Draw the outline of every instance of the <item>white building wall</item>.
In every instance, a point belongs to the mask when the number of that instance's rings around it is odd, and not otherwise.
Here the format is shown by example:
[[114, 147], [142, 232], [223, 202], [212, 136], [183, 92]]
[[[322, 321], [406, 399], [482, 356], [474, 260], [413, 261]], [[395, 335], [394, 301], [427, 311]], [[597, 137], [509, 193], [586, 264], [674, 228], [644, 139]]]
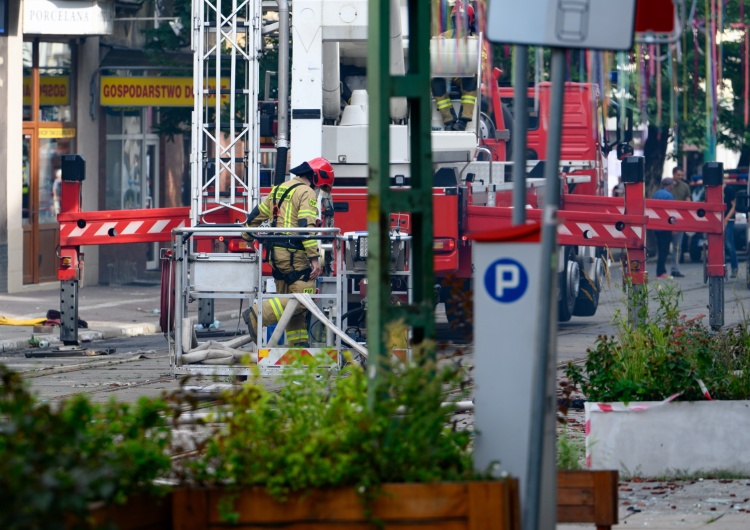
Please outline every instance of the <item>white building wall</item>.
[[[82, 206], [84, 211], [98, 211], [99, 183], [99, 120], [103, 119], [100, 115], [96, 121], [92, 119], [90, 110], [91, 100], [89, 93], [89, 87], [99, 65], [99, 37], [87, 37], [78, 49], [77, 96], [77, 132], [76, 149], [86, 162], [86, 179], [83, 184], [83, 202]], [[83, 286], [99, 284], [99, 246], [85, 246], [81, 249], [85, 256]]]
[[0, 57], [2, 64], [0, 68], [0, 121], [4, 126], [3, 133], [0, 137], [0, 188], [5, 198], [5, 220], [7, 239], [7, 292], [16, 292], [22, 289], [23, 281], [22, 179], [23, 85], [22, 45], [23, 39], [20, 17], [23, 0], [19, 3], [10, 2], [9, 23], [11, 30], [9, 35], [2, 37]]

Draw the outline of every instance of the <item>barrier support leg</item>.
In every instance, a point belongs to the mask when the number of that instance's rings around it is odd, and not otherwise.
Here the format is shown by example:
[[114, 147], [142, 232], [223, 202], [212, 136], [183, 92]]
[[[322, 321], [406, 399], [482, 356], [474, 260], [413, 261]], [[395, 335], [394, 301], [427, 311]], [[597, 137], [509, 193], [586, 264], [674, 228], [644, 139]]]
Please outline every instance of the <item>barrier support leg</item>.
[[622, 264], [623, 280], [626, 284], [626, 288], [631, 290], [628, 299], [628, 322], [634, 326], [641, 323], [647, 309], [646, 239], [645, 210], [645, 186], [644, 182], [645, 170], [645, 162], [643, 157], [636, 157], [632, 156], [625, 159], [622, 164], [622, 179], [625, 189], [625, 214], [630, 215], [641, 215], [644, 219], [644, 224], [639, 227], [641, 236], [639, 240], [633, 242], [626, 247], [626, 257]]
[[78, 346], [78, 298], [79, 282], [76, 278], [69, 280], [62, 280], [60, 283], [60, 314], [60, 338], [64, 345], [69, 345]]
[[631, 325], [636, 326], [642, 323], [647, 315], [647, 275], [645, 270], [646, 266], [646, 252], [643, 245], [637, 249], [628, 249], [629, 259], [627, 265], [629, 269], [629, 274], [625, 277], [627, 280], [627, 288], [629, 293], [628, 300], [628, 321]]
[[204, 330], [208, 330], [215, 320], [214, 315], [214, 299], [210, 298], [199, 298], [198, 323], [202, 325]]
[[715, 330], [720, 329], [724, 324], [724, 277], [711, 276], [709, 279], [709, 323], [711, 328]]
[[[712, 329], [718, 329], [724, 326], [724, 279], [725, 275], [723, 213], [717, 215], [718, 219], [713, 219], [722, 229], [717, 233], [708, 233], [707, 240], [707, 268], [706, 272], [709, 280], [709, 323]], [[703, 179], [706, 186], [706, 194], [705, 199], [706, 203], [723, 204], [723, 164], [719, 162], [709, 162], [704, 165], [703, 172]]]

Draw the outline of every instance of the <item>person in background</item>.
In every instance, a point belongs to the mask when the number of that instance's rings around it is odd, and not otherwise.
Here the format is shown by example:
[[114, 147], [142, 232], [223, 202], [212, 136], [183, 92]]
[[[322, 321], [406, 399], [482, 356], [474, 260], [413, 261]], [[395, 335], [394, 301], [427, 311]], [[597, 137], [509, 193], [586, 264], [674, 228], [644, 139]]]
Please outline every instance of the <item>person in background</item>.
[[[684, 171], [678, 166], [672, 169], [672, 176], [673, 184], [671, 192], [675, 200], [680, 201], [692, 201], [690, 187], [685, 181]], [[682, 255], [682, 243], [684, 236], [684, 232], [675, 230], [672, 234], [672, 249], [671, 276], [679, 278], [685, 276], [679, 269], [679, 265]]]
[[618, 175], [618, 183], [613, 187], [612, 192], [612, 197], [624, 197], [625, 195], [625, 190], [624, 185], [622, 181], [622, 177]]
[[53, 182], [52, 190], [53, 200], [53, 212], [56, 216], [60, 213], [61, 205], [61, 197], [62, 183], [61, 176], [62, 172], [60, 168], [55, 171], [55, 178]]
[[[477, 82], [476, 77], [457, 78], [461, 91], [461, 105], [460, 116], [457, 116], [451, 100], [446, 79], [441, 77], [434, 77], [431, 82], [431, 88], [432, 94], [443, 121], [445, 130], [464, 131], [468, 122], [472, 121], [477, 98]], [[457, 0], [451, 12], [451, 18], [453, 29], [443, 33], [439, 36], [450, 39], [460, 39], [477, 34], [475, 12], [473, 6], [461, 0]], [[483, 57], [485, 52], [483, 48]]]
[[691, 187], [691, 200], [694, 202], [701, 202], [705, 200], [705, 188], [701, 174], [696, 174], [691, 177], [690, 189]]
[[725, 247], [729, 253], [731, 269], [731, 278], [736, 278], [738, 274], [738, 262], [734, 236], [736, 197], [736, 192], [734, 187], [725, 185], [724, 184], [724, 191], [725, 214], [724, 219], [724, 233]]
[[[656, 230], [654, 231], [657, 241], [657, 270], [656, 272], [657, 278], [671, 278], [666, 273], [666, 263], [672, 237], [671, 231]], [[653, 199], [664, 200], [674, 200], [674, 196], [672, 195], [673, 179], [666, 177], [661, 180], [660, 187], [653, 195]]]

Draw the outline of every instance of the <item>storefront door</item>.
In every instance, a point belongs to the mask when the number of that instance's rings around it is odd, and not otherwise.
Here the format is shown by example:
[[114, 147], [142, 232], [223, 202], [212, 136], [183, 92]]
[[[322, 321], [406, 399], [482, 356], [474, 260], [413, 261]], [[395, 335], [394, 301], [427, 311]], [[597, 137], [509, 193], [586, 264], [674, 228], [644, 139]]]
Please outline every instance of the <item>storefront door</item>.
[[32, 41], [24, 43], [23, 51], [24, 71], [23, 181], [22, 191], [23, 259], [23, 283], [28, 284], [55, 281], [57, 277], [57, 249], [59, 242], [59, 226], [56, 217], [60, 209], [61, 169], [61, 156], [73, 152], [76, 133], [76, 128], [73, 120], [73, 68], [71, 47], [68, 43]]
[[68, 129], [48, 128], [31, 129], [23, 128], [23, 174], [22, 197], [23, 251], [23, 275], [25, 284], [53, 281], [57, 278], [56, 252], [59, 242], [59, 227], [56, 217], [60, 210], [61, 188], [61, 155], [70, 153], [72, 138], [59, 137], [71, 133]]
[[35, 174], [36, 164], [32, 153], [36, 152], [35, 137], [35, 130], [24, 128], [23, 133], [22, 199], [23, 250], [23, 284], [34, 283], [34, 265], [36, 253], [34, 249], [35, 235], [37, 230], [35, 224], [31, 221], [36, 219], [36, 215], [32, 213], [32, 194], [31, 189], [32, 175]]

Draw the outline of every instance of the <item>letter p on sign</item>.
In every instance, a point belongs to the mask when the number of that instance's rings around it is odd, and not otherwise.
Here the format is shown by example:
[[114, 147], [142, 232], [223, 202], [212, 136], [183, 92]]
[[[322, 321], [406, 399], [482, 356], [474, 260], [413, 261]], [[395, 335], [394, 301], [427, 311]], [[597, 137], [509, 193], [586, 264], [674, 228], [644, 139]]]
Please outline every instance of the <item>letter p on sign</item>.
[[511, 303], [520, 299], [526, 291], [528, 286], [528, 274], [522, 264], [515, 260], [510, 258], [504, 258], [495, 261], [487, 268], [484, 277], [485, 289], [490, 297], [500, 303]]
[[495, 267], [496, 278], [495, 283], [495, 298], [502, 298], [506, 289], [512, 290], [518, 287], [520, 278], [519, 267], [509, 264], [500, 264]]

